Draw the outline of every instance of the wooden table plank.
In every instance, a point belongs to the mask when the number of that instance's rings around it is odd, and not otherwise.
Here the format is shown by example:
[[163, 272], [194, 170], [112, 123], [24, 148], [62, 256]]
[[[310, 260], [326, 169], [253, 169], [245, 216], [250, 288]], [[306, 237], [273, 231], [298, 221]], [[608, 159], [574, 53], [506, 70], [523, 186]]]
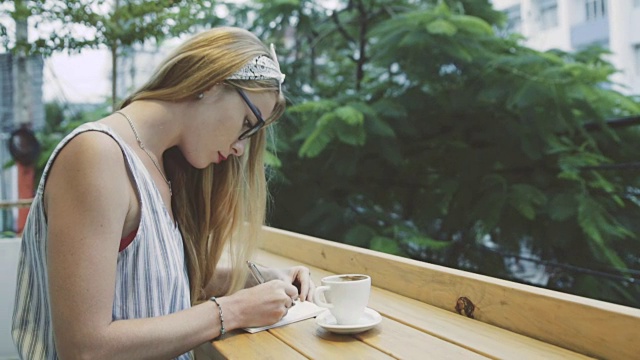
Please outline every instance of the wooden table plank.
[[336, 335], [325, 330], [315, 324], [315, 319], [309, 319], [282, 327], [269, 330], [273, 335], [308, 358], [315, 359], [361, 359], [365, 360], [372, 359], [394, 359], [386, 354], [350, 335]]
[[492, 358], [509, 359], [590, 359], [587, 356], [565, 349], [503, 329], [422, 303], [381, 289], [374, 289], [369, 305], [386, 316], [452, 343]]
[[395, 358], [404, 359], [421, 359], [457, 360], [461, 359], [470, 360], [487, 358], [476, 353], [433, 336], [388, 318], [383, 318], [383, 321], [375, 328], [371, 330], [354, 336], [356, 337], [369, 345], [387, 353]]
[[241, 330], [237, 330], [228, 333], [222, 338], [211, 343], [213, 347], [215, 354], [206, 356], [210, 359], [228, 359], [232, 360], [237, 359], [257, 359], [292, 360], [307, 359], [305, 357], [277, 338], [270, 333], [266, 331], [250, 334]]
[[391, 255], [264, 226], [263, 235], [263, 249], [333, 272], [342, 273], [362, 272], [371, 276], [373, 285], [442, 309], [451, 311], [458, 298], [463, 296], [471, 299], [476, 306], [475, 318], [482, 322], [551, 344], [567, 348], [577, 352], [599, 358], [616, 359], [636, 358], [640, 352], [640, 332], [630, 330], [640, 328], [640, 310], [615, 304], [535, 287]]
[[[499, 358], [538, 359], [588, 359], [588, 357], [562, 348], [475, 320], [470, 319], [438, 308], [373, 286], [369, 306], [385, 316], [450, 343], [488, 357]], [[259, 263], [269, 266], [282, 267], [297, 265], [301, 262], [261, 250], [257, 257]], [[309, 265], [314, 282], [319, 283], [321, 278], [332, 273]]]

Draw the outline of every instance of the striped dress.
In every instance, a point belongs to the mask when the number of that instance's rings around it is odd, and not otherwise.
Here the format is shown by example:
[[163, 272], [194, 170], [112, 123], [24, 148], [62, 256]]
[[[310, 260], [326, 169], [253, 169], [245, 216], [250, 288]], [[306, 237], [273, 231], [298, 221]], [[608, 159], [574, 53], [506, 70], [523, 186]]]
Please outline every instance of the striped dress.
[[[47, 258], [47, 221], [45, 217], [43, 195], [45, 181], [53, 160], [59, 152], [72, 138], [85, 131], [99, 131], [112, 137], [122, 149], [123, 156], [138, 189], [141, 217], [138, 230], [131, 244], [119, 253], [117, 260], [115, 296], [113, 300], [112, 320], [154, 317], [170, 314], [190, 307], [190, 292], [182, 236], [173, 222], [149, 173], [132, 149], [109, 127], [98, 123], [88, 123], [81, 126], [64, 138], [54, 151], [45, 168], [32, 205], [23, 234], [18, 269], [18, 275], [12, 329], [12, 336], [21, 358], [26, 360], [57, 359], [53, 336], [48, 289]], [[177, 358], [181, 360], [191, 359], [191, 353], [186, 353]]]

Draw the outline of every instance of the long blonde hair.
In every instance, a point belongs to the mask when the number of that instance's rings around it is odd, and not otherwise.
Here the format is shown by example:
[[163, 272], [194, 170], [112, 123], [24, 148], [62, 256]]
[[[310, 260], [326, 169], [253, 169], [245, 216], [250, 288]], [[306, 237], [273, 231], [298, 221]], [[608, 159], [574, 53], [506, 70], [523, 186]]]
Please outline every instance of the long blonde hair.
[[[192, 305], [206, 300], [205, 288], [211, 280], [225, 250], [231, 261], [232, 275], [229, 293], [235, 292], [244, 286], [247, 274], [245, 263], [251, 256], [256, 248], [261, 227], [265, 220], [267, 190], [264, 167], [264, 156], [266, 144], [265, 131], [260, 131], [250, 138], [248, 149], [241, 157], [231, 157], [225, 162], [202, 169], [195, 168], [187, 162], [177, 146], [166, 151], [163, 158], [167, 174], [173, 185], [172, 207], [183, 236], [186, 254]], [[208, 30], [193, 37], [174, 50], [162, 63], [148, 82], [122, 102], [121, 109], [136, 100], [158, 100], [171, 102], [192, 101], [201, 93], [222, 82], [251, 91], [278, 91], [278, 82], [274, 80], [224, 80], [258, 55], [270, 55], [268, 49], [256, 36], [241, 28], [221, 27]], [[285, 112], [285, 100], [283, 95], [279, 94], [275, 107], [266, 123], [271, 123]]]

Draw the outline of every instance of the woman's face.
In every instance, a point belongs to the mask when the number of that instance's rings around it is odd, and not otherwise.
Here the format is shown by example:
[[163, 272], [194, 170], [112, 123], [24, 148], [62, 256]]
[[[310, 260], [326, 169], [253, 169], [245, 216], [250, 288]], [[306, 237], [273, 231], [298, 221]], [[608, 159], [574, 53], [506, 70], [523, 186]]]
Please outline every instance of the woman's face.
[[[241, 156], [249, 145], [250, 139], [239, 140], [240, 135], [256, 124], [258, 120], [248, 105], [234, 87], [230, 85], [217, 85], [203, 94], [203, 98], [194, 102], [193, 119], [184, 119], [188, 123], [186, 134], [179, 146], [185, 157], [193, 167], [202, 169], [213, 163], [221, 163], [231, 156]], [[261, 114], [263, 119], [268, 119], [276, 103], [276, 92], [272, 91], [257, 92], [253, 91], [244, 91], [247, 98]]]

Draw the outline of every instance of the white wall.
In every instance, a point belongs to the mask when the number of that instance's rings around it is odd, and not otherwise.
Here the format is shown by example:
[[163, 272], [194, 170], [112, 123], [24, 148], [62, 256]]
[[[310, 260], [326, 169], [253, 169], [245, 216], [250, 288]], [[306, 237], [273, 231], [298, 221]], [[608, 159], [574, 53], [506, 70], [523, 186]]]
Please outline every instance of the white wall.
[[[615, 68], [620, 69], [621, 72], [615, 74], [612, 78], [614, 82], [631, 84], [626, 80], [631, 80], [635, 75], [635, 57], [630, 37], [631, 25], [631, 15], [632, 5], [630, 1], [610, 1], [609, 6], [610, 36], [610, 49], [614, 55], [610, 59]], [[625, 89], [621, 88], [616, 90], [624, 91]]]
[[[630, 13], [632, 18], [637, 20], [635, 21], [630, 21], [629, 29], [629, 33], [628, 33], [632, 48], [632, 49], [636, 46], [640, 46], [640, 7], [634, 7]], [[634, 50], [631, 63], [632, 65], [632, 69], [629, 73], [633, 74], [630, 84], [635, 91], [636, 94], [640, 94], [640, 55], [636, 55]]]
[[584, 10], [583, 11], [584, 5], [584, 0], [570, 0], [568, 3], [568, 8], [572, 10], [568, 13], [570, 27], [578, 24], [584, 22], [586, 18], [586, 14]]
[[561, 27], [557, 27], [555, 28], [539, 31], [538, 30], [536, 35], [528, 37], [527, 46], [538, 50], [543, 51], [550, 49], [559, 49], [567, 52], [571, 51], [570, 42], [567, 38], [566, 33]]
[[[640, 44], [640, 7], [633, 7], [634, 0], [607, 0], [607, 8], [609, 39], [608, 45], [613, 54], [607, 58], [620, 72], [612, 77], [613, 82], [623, 85], [613, 87], [617, 90], [629, 95], [640, 95], [640, 75], [637, 69], [640, 59], [636, 58], [634, 47]], [[522, 34], [526, 39], [526, 45], [530, 47], [541, 51], [556, 48], [566, 51], [573, 51], [571, 40], [572, 27], [579, 26], [586, 21], [585, 0], [557, 0], [558, 6], [558, 27], [552, 29], [540, 30], [537, 25], [538, 17], [537, 0], [493, 0], [494, 9], [503, 10], [512, 6], [521, 4]]]
[[[631, 41], [636, 44], [640, 44], [640, 7], [636, 7], [631, 9], [629, 13], [629, 21], [628, 19], [629, 25], [630, 33], [628, 34]], [[635, 21], [631, 20], [635, 18]]]
[[499, 9], [501, 10], [518, 4], [522, 2], [522, 0], [493, 0], [492, 2], [494, 6], [494, 8]]

